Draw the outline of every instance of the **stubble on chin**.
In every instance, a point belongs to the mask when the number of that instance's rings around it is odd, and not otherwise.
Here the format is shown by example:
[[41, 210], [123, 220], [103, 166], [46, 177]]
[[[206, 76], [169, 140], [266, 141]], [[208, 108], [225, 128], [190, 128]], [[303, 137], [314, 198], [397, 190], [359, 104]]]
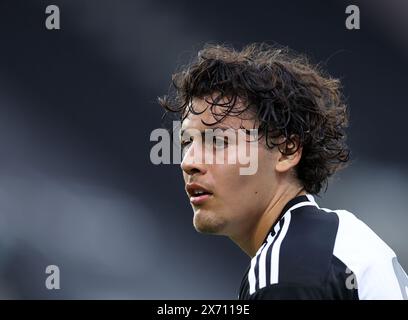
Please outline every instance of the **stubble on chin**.
[[222, 232], [225, 228], [226, 222], [225, 220], [219, 217], [214, 216], [214, 212], [195, 212], [193, 220], [193, 224], [197, 232], [203, 233], [206, 234], [222, 234]]

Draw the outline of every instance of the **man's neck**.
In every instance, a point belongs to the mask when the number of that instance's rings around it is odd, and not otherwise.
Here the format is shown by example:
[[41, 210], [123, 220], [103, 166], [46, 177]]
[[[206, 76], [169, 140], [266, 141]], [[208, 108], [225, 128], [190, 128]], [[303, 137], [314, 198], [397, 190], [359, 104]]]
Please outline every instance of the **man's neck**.
[[267, 208], [264, 213], [255, 225], [249, 236], [245, 239], [237, 239], [231, 238], [244, 252], [252, 258], [256, 255], [256, 253], [266, 237], [270, 230], [281, 214], [283, 209], [288, 202], [292, 199], [298, 196], [307, 194], [305, 190], [301, 187], [297, 187], [295, 188], [291, 187], [280, 193], [275, 195], [269, 204]]

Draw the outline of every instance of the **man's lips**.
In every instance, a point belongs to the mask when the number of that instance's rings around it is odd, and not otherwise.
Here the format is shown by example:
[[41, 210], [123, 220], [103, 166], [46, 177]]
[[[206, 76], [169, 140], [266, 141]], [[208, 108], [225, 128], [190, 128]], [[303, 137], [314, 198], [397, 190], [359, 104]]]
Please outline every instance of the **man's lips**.
[[194, 196], [190, 197], [190, 202], [194, 205], [199, 205], [203, 203], [209, 199], [211, 196], [212, 198], [212, 194], [203, 194], [205, 195]]
[[201, 204], [209, 199], [213, 194], [208, 188], [200, 184], [196, 183], [190, 183], [186, 185], [186, 190], [188, 194], [190, 197], [190, 201], [191, 203], [196, 205]]

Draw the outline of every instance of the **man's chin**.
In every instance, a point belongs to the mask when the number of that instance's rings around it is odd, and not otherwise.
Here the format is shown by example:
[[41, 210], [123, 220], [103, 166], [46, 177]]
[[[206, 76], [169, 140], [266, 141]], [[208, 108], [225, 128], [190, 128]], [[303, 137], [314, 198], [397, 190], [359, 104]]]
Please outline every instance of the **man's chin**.
[[207, 234], [221, 235], [224, 228], [225, 224], [221, 219], [213, 217], [211, 217], [211, 213], [195, 212], [193, 220], [193, 224], [197, 232]]

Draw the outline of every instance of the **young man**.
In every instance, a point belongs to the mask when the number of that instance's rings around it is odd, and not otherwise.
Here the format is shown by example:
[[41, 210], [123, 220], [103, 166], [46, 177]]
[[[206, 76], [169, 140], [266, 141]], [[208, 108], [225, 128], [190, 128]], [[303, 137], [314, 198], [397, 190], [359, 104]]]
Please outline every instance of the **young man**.
[[[252, 258], [241, 284], [239, 299], [407, 299], [408, 278], [398, 262], [395, 253], [368, 227], [351, 213], [344, 210], [333, 211], [320, 208], [313, 196], [319, 193], [329, 177], [348, 162], [349, 152], [345, 140], [345, 129], [347, 125], [347, 111], [341, 95], [339, 81], [328, 76], [303, 57], [293, 55], [286, 50], [263, 45], [251, 45], [239, 51], [223, 46], [207, 46], [198, 54], [198, 58], [173, 77], [173, 91], [158, 101], [168, 111], [179, 113], [182, 121], [181, 140], [183, 155], [182, 168], [187, 192], [194, 212], [193, 224], [197, 231], [227, 236]], [[251, 148], [255, 148], [256, 170], [243, 174], [241, 169], [246, 166], [240, 160]], [[246, 139], [238, 139], [224, 133], [243, 132]], [[212, 139], [204, 139], [212, 129]], [[253, 128], [256, 134], [254, 139], [250, 133]], [[226, 161], [214, 162], [214, 158]]]

